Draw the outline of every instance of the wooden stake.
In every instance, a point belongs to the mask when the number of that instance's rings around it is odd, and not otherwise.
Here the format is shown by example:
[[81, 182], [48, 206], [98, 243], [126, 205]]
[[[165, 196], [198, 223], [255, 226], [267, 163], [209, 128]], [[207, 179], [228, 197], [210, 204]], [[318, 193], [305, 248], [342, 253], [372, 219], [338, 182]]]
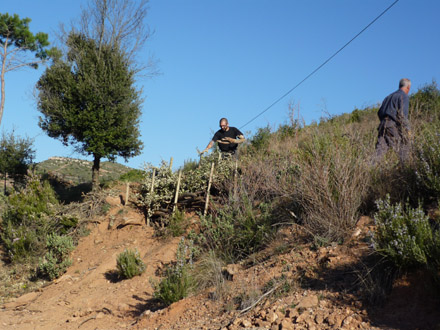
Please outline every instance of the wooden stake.
[[205, 204], [204, 213], [202, 214], [206, 215], [207, 213], [209, 202], [210, 191], [212, 180], [214, 169], [214, 162], [212, 162], [212, 164], [210, 174], [207, 191]]
[[234, 196], [233, 194], [234, 201], [237, 201], [237, 189], [238, 173], [238, 160], [237, 158], [235, 162], [234, 179]]
[[173, 211], [173, 215], [175, 211], [176, 210], [178, 198], [180, 186], [182, 171], [183, 170], [179, 170], [178, 180], [177, 183], [175, 195], [174, 202]]
[[170, 158], [169, 170], [172, 171], [173, 159], [173, 157]]
[[128, 182], [127, 181], [126, 186], [125, 202], [124, 206], [126, 206], [128, 204], [129, 198], [129, 191], [130, 183]]
[[[150, 194], [151, 196], [154, 192], [154, 188], [155, 178], [156, 170], [155, 168], [153, 169], [151, 185], [150, 190]], [[150, 226], [150, 218], [151, 217], [147, 216], [147, 226]]]

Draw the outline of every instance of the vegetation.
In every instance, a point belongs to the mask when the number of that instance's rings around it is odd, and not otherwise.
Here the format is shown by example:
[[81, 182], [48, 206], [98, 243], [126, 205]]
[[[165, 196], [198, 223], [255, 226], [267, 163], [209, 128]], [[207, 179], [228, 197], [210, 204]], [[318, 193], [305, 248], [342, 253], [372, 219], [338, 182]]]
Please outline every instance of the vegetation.
[[141, 275], [145, 271], [146, 267], [145, 263], [142, 260], [137, 250], [130, 250], [126, 249], [121, 253], [117, 257], [117, 270], [120, 277], [123, 278], [129, 279], [135, 276]]
[[65, 272], [72, 262], [69, 258], [69, 254], [74, 248], [73, 241], [71, 237], [67, 236], [60, 236], [56, 234], [48, 234], [46, 239], [46, 243], [47, 251], [44, 258], [40, 259], [40, 262], [38, 266], [37, 271], [38, 276], [52, 280], [57, 278]]
[[35, 151], [33, 149], [33, 142], [31, 139], [14, 136], [14, 132], [8, 133], [10, 134], [3, 133], [0, 142], [0, 173], [3, 177], [4, 181], [4, 192], [6, 195], [6, 182], [8, 177], [13, 179], [15, 183], [23, 180], [35, 155]]
[[59, 139], [66, 145], [72, 144], [77, 151], [83, 154], [93, 156], [92, 177], [92, 184], [94, 189], [98, 188], [99, 180], [100, 160], [104, 157], [114, 161], [116, 156], [122, 157], [126, 160], [139, 154], [142, 147], [139, 137], [140, 98], [139, 93], [134, 87], [134, 73], [130, 68], [128, 60], [120, 50], [109, 45], [104, 45], [81, 34], [71, 33], [67, 41], [68, 52], [66, 61], [59, 60], [46, 70], [37, 83], [38, 95], [38, 107], [43, 116], [40, 120], [40, 127], [51, 137]]
[[[2, 119], [5, 102], [5, 73], [29, 67], [37, 69], [39, 64], [46, 62], [52, 57], [57, 58], [60, 52], [55, 48], [49, 49], [48, 34], [40, 32], [34, 34], [30, 31], [29, 26], [31, 19], [28, 18], [20, 19], [17, 13], [11, 16], [7, 13], [3, 14], [0, 13], [0, 65], [1, 69], [0, 74], [0, 125]], [[31, 53], [34, 57], [30, 56]]]
[[188, 296], [194, 288], [194, 275], [192, 274], [193, 268], [193, 246], [191, 241], [186, 242], [183, 238], [179, 244], [176, 254], [176, 263], [171, 265], [166, 269], [164, 278], [158, 283], [153, 283], [154, 289], [154, 297], [158, 299], [167, 306]]
[[389, 196], [384, 200], [378, 200], [378, 211], [374, 217], [376, 222], [377, 228], [374, 238], [375, 250], [393, 262], [396, 267], [405, 270], [421, 266], [426, 267], [429, 265], [440, 263], [440, 256], [437, 252], [440, 245], [440, 232], [431, 226], [428, 218], [420, 206], [416, 209], [411, 208], [407, 203], [404, 207], [399, 203], [395, 205], [391, 205]]

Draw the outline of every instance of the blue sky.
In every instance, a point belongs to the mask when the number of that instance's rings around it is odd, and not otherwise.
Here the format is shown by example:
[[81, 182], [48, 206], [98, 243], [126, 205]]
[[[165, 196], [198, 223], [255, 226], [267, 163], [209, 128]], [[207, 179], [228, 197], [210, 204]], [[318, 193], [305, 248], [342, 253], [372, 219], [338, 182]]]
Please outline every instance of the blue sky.
[[[142, 155], [131, 159], [126, 163], [121, 159], [117, 161], [135, 168], [141, 168], [145, 161], [157, 165], [173, 156], [175, 168], [183, 164], [185, 160], [198, 158], [196, 148], [204, 149], [218, 128], [218, 119], [228, 117], [231, 126], [241, 127], [299, 82], [361, 30], [394, 1], [316, 0], [150, 0], [150, 8], [146, 23], [155, 31], [144, 49], [143, 58], [156, 57], [161, 74], [151, 79], [138, 81], [145, 99], [140, 127], [144, 149]], [[339, 114], [379, 103], [388, 94], [396, 89], [400, 78], [407, 77], [412, 80], [413, 91], [440, 77], [439, 53], [440, 0], [400, 0], [396, 5], [324, 67], [271, 109], [241, 130], [249, 137], [261, 127], [269, 126], [273, 128], [288, 121], [288, 104], [292, 103], [299, 107], [300, 118], [308, 123], [323, 116]], [[36, 161], [42, 161], [52, 156], [61, 156], [88, 159], [46, 135], [38, 126], [38, 112], [32, 94], [33, 87], [44, 69], [9, 72], [6, 76], [6, 104], [0, 130], [10, 132], [13, 128], [17, 134], [35, 139]], [[31, 18], [31, 32], [47, 32], [53, 41], [60, 22], [67, 23], [78, 16], [81, 6], [87, 1], [49, 0], [16, 0], [2, 2], [0, 11]]]

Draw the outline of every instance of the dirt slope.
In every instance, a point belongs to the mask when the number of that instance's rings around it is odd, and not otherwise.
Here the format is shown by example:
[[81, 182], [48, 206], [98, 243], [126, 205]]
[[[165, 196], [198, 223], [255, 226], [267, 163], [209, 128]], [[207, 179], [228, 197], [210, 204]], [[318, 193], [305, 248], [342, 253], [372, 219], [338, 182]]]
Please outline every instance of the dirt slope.
[[[108, 215], [91, 224], [89, 236], [82, 238], [77, 248], [72, 254], [73, 264], [63, 276], [40, 290], [27, 294], [5, 304], [0, 311], [0, 329], [162, 329], [208, 329], [235, 330], [243, 328], [280, 330], [305, 329], [437, 329], [440, 324], [440, 304], [423, 291], [419, 276], [407, 277], [397, 282], [388, 302], [382, 307], [366, 306], [361, 301], [360, 286], [353, 286], [354, 268], [368, 251], [368, 245], [361, 238], [344, 246], [335, 245], [312, 250], [309, 245], [300, 243], [294, 227], [281, 230], [271, 246], [243, 264], [230, 266], [233, 277], [228, 281], [225, 299], [221, 302], [209, 299], [212, 289], [178, 302], [164, 309], [158, 309], [158, 304], [153, 298], [153, 289], [149, 279], [157, 279], [157, 274], [167, 263], [174, 260], [179, 238], [161, 239], [153, 237], [153, 229], [145, 225], [144, 216], [133, 209], [120, 205], [119, 198], [110, 199], [113, 205]], [[117, 255], [127, 248], [137, 248], [147, 267], [145, 273], [130, 280], [119, 280], [115, 272]], [[272, 280], [286, 278], [290, 286], [287, 294], [264, 298], [262, 288]], [[235, 303], [238, 296], [256, 303], [250, 310], [240, 313], [241, 308]], [[368, 221], [361, 222], [356, 232], [360, 237], [370, 230]]]
[[[124, 328], [131, 323], [136, 316], [142, 312], [140, 302], [147, 297], [151, 297], [152, 289], [149, 279], [155, 278], [155, 270], [164, 263], [170, 262], [175, 256], [175, 252], [179, 239], [173, 239], [166, 242], [153, 238], [153, 229], [144, 225], [144, 216], [132, 209], [115, 206], [110, 211], [107, 217], [99, 219], [99, 223], [91, 225], [91, 234], [81, 239], [77, 249], [72, 254], [73, 264], [63, 276], [37, 292], [30, 293], [4, 305], [4, 309], [0, 311], [0, 329], [115, 329]], [[142, 258], [147, 263], [147, 268], [144, 274], [130, 280], [118, 281], [115, 272], [117, 255], [127, 248], [137, 248]], [[128, 225], [117, 229], [118, 222], [124, 221], [140, 225]], [[113, 229], [109, 229], [110, 220], [114, 221]]]

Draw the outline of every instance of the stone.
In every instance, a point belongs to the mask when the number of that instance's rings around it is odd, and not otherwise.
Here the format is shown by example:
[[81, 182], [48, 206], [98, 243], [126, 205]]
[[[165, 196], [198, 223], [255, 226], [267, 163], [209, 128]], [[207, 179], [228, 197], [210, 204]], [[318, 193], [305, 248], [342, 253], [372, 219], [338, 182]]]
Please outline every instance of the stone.
[[342, 324], [344, 317], [344, 316], [337, 312], [334, 312], [328, 316], [325, 320], [329, 325], [335, 327], [340, 328]]
[[313, 295], [309, 295], [302, 298], [296, 307], [297, 309], [302, 308], [306, 308], [304, 309], [311, 308], [318, 306], [319, 301], [317, 296], [312, 294]]
[[318, 325], [323, 323], [324, 321], [324, 316], [321, 314], [316, 314], [315, 317], [315, 321]]
[[243, 326], [245, 328], [249, 328], [253, 325], [252, 324], [249, 320], [242, 320], [241, 324], [240, 322], [241, 326]]
[[266, 316], [266, 320], [271, 323], [273, 323], [278, 319], [278, 315], [274, 312], [272, 311]]
[[23, 295], [15, 300], [15, 301], [10, 302], [3, 305], [3, 308], [8, 309], [13, 309], [26, 305], [31, 302], [35, 300], [39, 295], [37, 292], [30, 292], [30, 293]]
[[289, 309], [286, 309], [285, 317], [287, 318], [296, 319], [299, 315], [299, 313], [297, 309], [287, 308]]
[[294, 326], [290, 320], [288, 319], [283, 319], [280, 324], [280, 330], [294, 330]]
[[233, 281], [234, 275], [236, 275], [238, 273], [239, 269], [239, 265], [235, 264], [230, 264], [225, 267], [222, 268], [222, 273], [226, 280]]

